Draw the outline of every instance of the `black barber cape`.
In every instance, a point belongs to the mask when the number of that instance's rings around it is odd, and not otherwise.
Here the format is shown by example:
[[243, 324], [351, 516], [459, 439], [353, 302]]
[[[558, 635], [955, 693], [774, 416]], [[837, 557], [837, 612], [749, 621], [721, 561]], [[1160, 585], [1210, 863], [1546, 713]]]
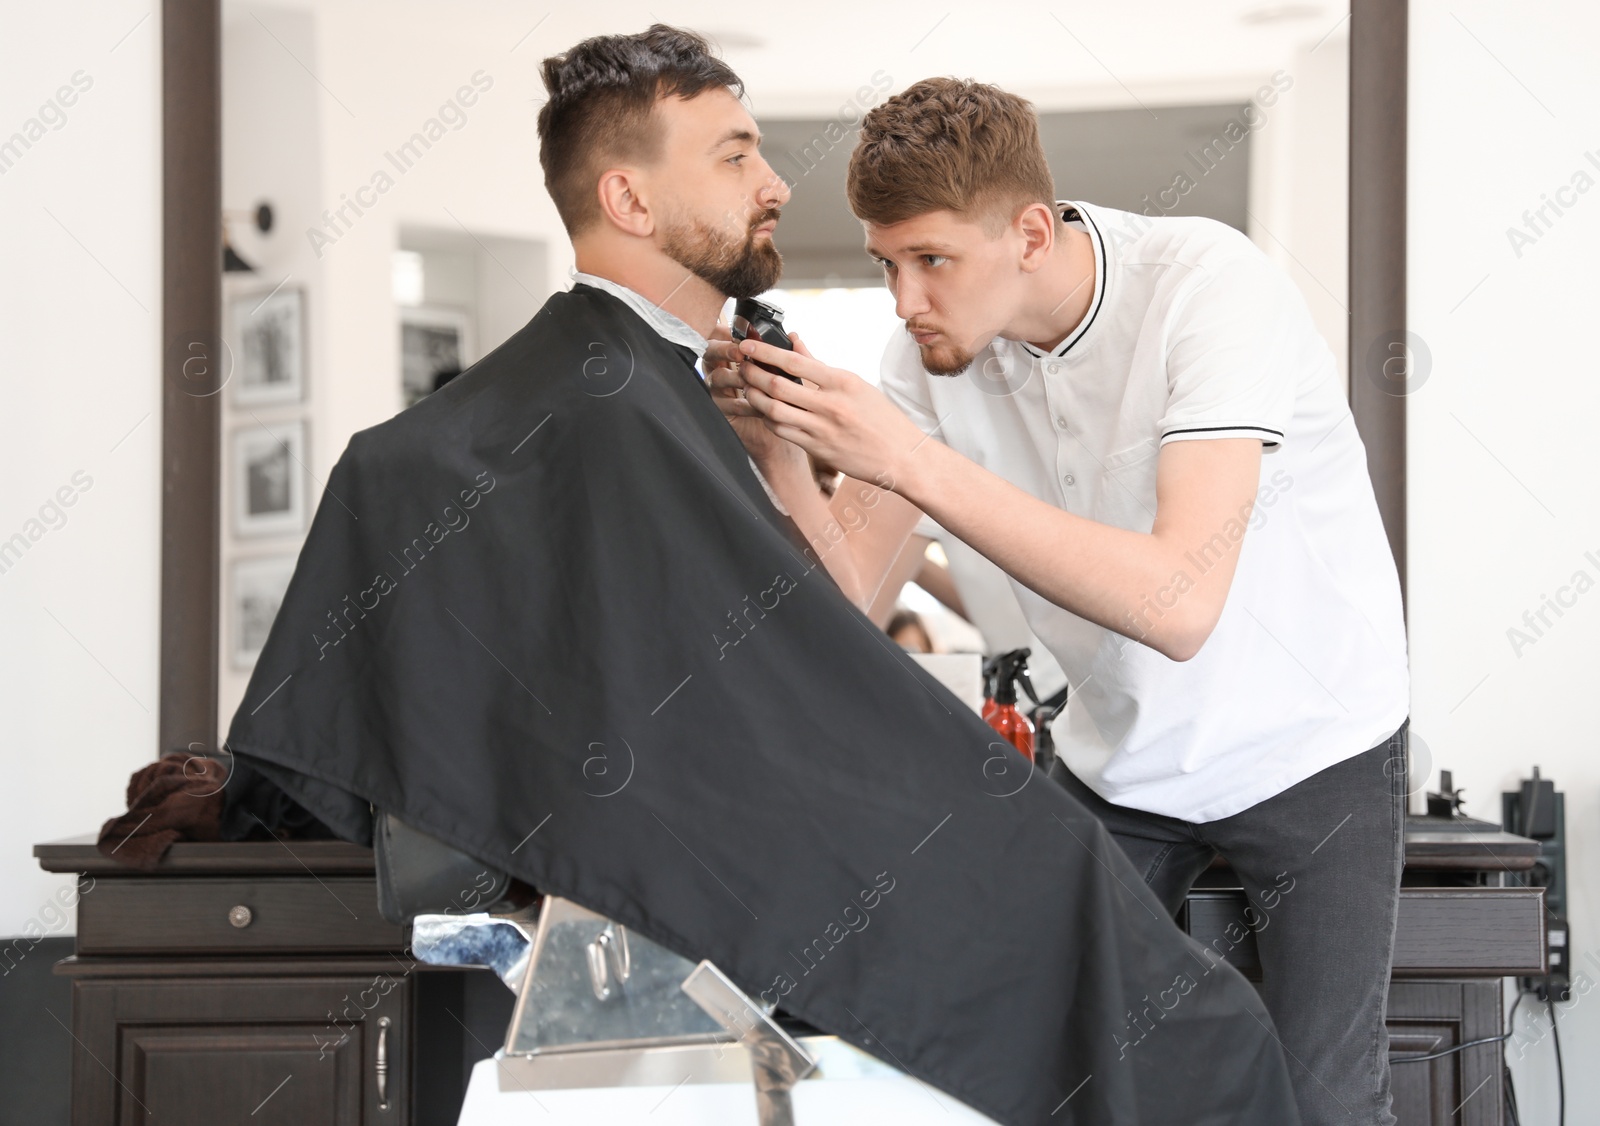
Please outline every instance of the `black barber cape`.
[[1246, 979], [1178, 930], [1099, 822], [886, 638], [839, 591], [788, 519], [773, 505], [684, 348], [667, 342], [613, 296], [583, 285], [552, 297], [528, 325], [454, 381], [396, 417], [354, 436], [332, 472], [284, 600], [229, 734], [228, 746], [346, 840], [370, 844], [373, 806], [533, 885], [615, 919], [691, 960], [709, 959], [753, 997], [779, 1006], [1005, 1124], [1292, 1126], [1299, 1121], [1272, 1022]]

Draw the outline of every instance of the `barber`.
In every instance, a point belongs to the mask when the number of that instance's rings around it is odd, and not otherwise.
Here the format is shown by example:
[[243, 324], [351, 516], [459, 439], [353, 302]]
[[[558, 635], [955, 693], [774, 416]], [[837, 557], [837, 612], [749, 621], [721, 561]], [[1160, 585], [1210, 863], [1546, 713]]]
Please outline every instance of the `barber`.
[[[1305, 1126], [1391, 1125], [1385, 1012], [1403, 847], [1408, 669], [1398, 578], [1335, 361], [1292, 283], [1242, 234], [1211, 219], [1141, 216], [1057, 198], [1030, 104], [991, 85], [931, 78], [886, 101], [866, 117], [848, 171], [849, 200], [903, 320], [883, 355], [881, 389], [813, 357], [800, 339], [792, 353], [755, 341], [716, 345], [707, 378], [764, 476], [811, 541], [838, 555], [828, 568], [858, 605], [866, 606], [923, 512], [1006, 571], [1030, 626], [1068, 675], [1071, 697], [1056, 730], [1058, 781], [1101, 818], [1171, 913], [1216, 854], [1229, 861], [1249, 899], [1227, 945], [1253, 930], [1263, 969], [1262, 992], [1285, 1048]], [[848, 475], [829, 506], [820, 505], [807, 454]], [[799, 383], [761, 370], [751, 359], [801, 378]]]

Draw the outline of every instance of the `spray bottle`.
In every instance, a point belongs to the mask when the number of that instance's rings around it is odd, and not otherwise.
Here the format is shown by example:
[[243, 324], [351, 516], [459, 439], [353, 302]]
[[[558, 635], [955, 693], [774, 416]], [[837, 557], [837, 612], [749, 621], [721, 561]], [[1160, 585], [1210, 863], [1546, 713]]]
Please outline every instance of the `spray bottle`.
[[1030, 718], [1034, 725], [1036, 734], [1034, 761], [1039, 770], [1048, 772], [1056, 756], [1053, 729], [1053, 723], [1063, 710], [1067, 702], [1068, 689], [1064, 686], [1056, 695], [1049, 698], [1031, 711]]
[[1031, 762], [1034, 755], [1034, 726], [1017, 708], [1017, 684], [1021, 684], [1029, 699], [1038, 705], [1039, 701], [1027, 671], [1027, 660], [1032, 651], [1023, 648], [998, 655], [985, 663], [986, 682], [990, 686], [990, 695], [985, 701], [982, 718]]

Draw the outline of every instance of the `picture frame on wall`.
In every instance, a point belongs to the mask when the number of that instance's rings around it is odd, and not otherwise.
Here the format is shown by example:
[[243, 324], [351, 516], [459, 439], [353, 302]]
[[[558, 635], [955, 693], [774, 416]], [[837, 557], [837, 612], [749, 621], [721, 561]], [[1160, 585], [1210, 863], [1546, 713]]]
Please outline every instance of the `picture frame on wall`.
[[403, 405], [409, 407], [442, 385], [441, 374], [447, 379], [465, 369], [476, 359], [471, 317], [463, 310], [440, 307], [413, 306], [401, 308], [401, 383]]
[[261, 651], [284, 596], [297, 560], [293, 554], [236, 559], [230, 566], [229, 599], [228, 611], [231, 665], [239, 670], [253, 667]]
[[232, 433], [232, 493], [235, 535], [248, 538], [275, 535], [295, 535], [304, 531], [307, 507], [306, 458], [306, 426], [303, 419], [242, 427]]
[[229, 302], [233, 347], [237, 349], [231, 385], [232, 403], [240, 407], [300, 403], [305, 397], [306, 379], [304, 313], [306, 296], [300, 287], [285, 287], [264, 295], [259, 293], [237, 296]]

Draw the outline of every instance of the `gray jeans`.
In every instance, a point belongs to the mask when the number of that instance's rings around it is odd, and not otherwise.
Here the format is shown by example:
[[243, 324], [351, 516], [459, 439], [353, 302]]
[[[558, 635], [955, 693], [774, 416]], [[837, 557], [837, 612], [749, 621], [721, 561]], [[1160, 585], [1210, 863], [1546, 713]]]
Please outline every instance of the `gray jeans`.
[[1386, 1007], [1404, 842], [1407, 720], [1389, 739], [1231, 817], [1198, 824], [1109, 804], [1057, 762], [1050, 775], [1100, 818], [1170, 912], [1176, 915], [1193, 883], [1217, 853], [1229, 862], [1249, 900], [1241, 925], [1254, 929], [1263, 975], [1259, 990], [1281, 1038], [1304, 1126], [1391, 1126]]

